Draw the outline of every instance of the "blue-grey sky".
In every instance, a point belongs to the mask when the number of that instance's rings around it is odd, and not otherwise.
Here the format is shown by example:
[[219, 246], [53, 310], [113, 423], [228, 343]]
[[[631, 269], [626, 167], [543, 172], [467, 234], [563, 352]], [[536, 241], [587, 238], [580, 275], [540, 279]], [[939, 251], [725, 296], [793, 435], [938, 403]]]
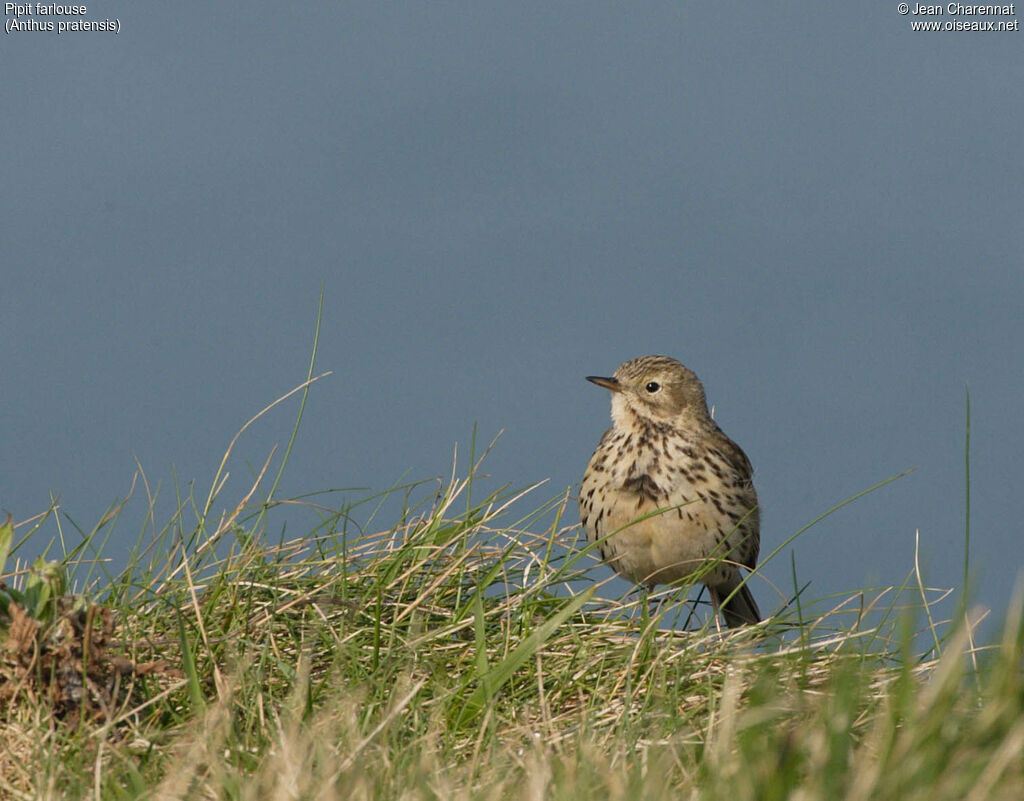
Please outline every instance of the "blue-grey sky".
[[[136, 457], [169, 499], [174, 473], [206, 490], [229, 439], [248, 417], [304, 379], [321, 283], [326, 291], [318, 366], [334, 374], [315, 386], [282, 489], [287, 494], [448, 474], [454, 444], [505, 432], [486, 466], [496, 485], [550, 479], [537, 503], [576, 483], [608, 419], [608, 394], [582, 380], [644, 353], [673, 354], [702, 377], [718, 421], [752, 458], [762, 505], [762, 554], [842, 499], [910, 467], [917, 471], [833, 515], [795, 543], [796, 565], [816, 596], [903, 579], [913, 563], [916, 530], [927, 577], [938, 586], [959, 585], [963, 568], [965, 384], [972, 397], [972, 547], [978, 599], [1001, 612], [1024, 563], [1019, 486], [1024, 388], [1024, 32], [914, 32], [895, 2], [659, 3], [89, 3], [87, 19], [119, 18], [120, 34], [15, 32], [0, 42], [4, 86], [0, 207], [3, 319], [0, 503], [20, 521], [45, 509], [52, 491], [73, 519], [88, 529], [130, 485]], [[288, 437], [295, 404], [277, 409], [247, 433], [239, 452], [256, 461]], [[107, 553], [123, 551], [143, 527], [143, 505], [130, 506]], [[785, 589], [790, 583], [788, 552], [764, 572]], [[240, 497], [245, 471], [235, 466], [232, 499]], [[57, 533], [51, 522], [21, 555]]]

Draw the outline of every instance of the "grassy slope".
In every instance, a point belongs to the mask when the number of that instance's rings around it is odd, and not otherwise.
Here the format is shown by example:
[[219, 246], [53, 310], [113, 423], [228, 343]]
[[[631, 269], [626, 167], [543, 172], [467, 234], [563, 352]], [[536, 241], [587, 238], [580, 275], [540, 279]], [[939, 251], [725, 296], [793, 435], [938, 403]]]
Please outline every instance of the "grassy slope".
[[[96, 581], [94, 558], [121, 514], [117, 506], [62, 564], [14, 570], [0, 587], [0, 697], [0, 798], [304, 799], [363, 798], [600, 798], [1001, 799], [1024, 799], [1024, 627], [1020, 599], [1010, 607], [1001, 643], [975, 648], [966, 628], [935, 620], [937, 595], [912, 572], [908, 587], [861, 591], [812, 603], [776, 591], [780, 613], [756, 628], [723, 635], [685, 592], [665, 593], [653, 603], [607, 600], [594, 579], [609, 575], [577, 541], [576, 514], [567, 495], [534, 509], [536, 491], [474, 499], [471, 476], [394, 491], [403, 501], [395, 523], [366, 534], [353, 523], [352, 508], [333, 509], [313, 497], [281, 502], [266, 466], [238, 498], [226, 498], [228, 450], [206, 498], [178, 498], [177, 513], [158, 531], [152, 496], [140, 548], [122, 575]], [[116, 614], [116, 630], [79, 600], [57, 601], [66, 577]], [[56, 527], [64, 544], [63, 519], [51, 511], [19, 526], [22, 540]], [[303, 537], [271, 541], [298, 510], [319, 519]], [[10, 600], [17, 597], [40, 629], [13, 626]], [[755, 589], [765, 609], [771, 589], [755, 575]], [[56, 720], [54, 686], [66, 696]], [[110, 669], [128, 659], [137, 670]], [[69, 709], [77, 685], [84, 700]], [[0, 574], [6, 555], [0, 535]]]
[[1000, 646], [974, 650], [962, 632], [941, 641], [942, 624], [926, 659], [912, 653], [914, 615], [900, 607], [922, 605], [921, 591], [874, 590], [827, 602], [819, 614], [805, 604], [756, 629], [722, 635], [699, 607], [686, 632], [678, 630], [696, 608], [676, 593], [655, 604], [601, 600], [590, 581], [608, 574], [571, 543], [576, 534], [563, 498], [516, 520], [529, 498], [496, 496], [470, 501], [471, 480], [454, 478], [390, 529], [366, 536], [349, 529], [346, 511], [321, 510], [322, 524], [307, 536], [275, 546], [266, 544], [267, 510], [254, 491], [214, 520], [212, 496], [189, 526], [176, 515], [147, 554], [97, 594], [118, 613], [121, 649], [137, 663], [162, 656], [179, 672], [139, 677], [117, 707], [73, 726], [54, 722], [44, 694], [24, 691], [8, 706], [0, 765], [0, 795], [5, 797], [200, 798], [679, 798], [1007, 798], [1024, 798], [1024, 695], [1020, 604], [1013, 608]]

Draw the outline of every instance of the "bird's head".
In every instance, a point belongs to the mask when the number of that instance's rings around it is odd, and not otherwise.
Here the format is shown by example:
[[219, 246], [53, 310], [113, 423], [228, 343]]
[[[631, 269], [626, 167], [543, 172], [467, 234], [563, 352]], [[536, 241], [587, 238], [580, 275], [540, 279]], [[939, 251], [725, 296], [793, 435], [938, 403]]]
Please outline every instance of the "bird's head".
[[677, 425], [684, 424], [689, 420], [701, 420], [709, 418], [704, 389], [695, 373], [676, 360], [666, 356], [655, 355], [640, 357], [626, 362], [617, 369], [612, 377], [588, 376], [587, 380], [610, 390], [612, 394], [612, 417], [617, 426], [629, 426], [631, 414], [653, 422]]

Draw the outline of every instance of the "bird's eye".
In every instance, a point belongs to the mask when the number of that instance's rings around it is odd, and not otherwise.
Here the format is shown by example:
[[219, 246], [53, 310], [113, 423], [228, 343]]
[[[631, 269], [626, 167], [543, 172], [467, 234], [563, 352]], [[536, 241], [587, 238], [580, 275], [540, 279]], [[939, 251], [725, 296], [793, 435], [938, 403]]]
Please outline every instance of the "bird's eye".
[[657, 382], [652, 381], [647, 383], [645, 388], [647, 392], [652, 394], [658, 392], [661, 387]]

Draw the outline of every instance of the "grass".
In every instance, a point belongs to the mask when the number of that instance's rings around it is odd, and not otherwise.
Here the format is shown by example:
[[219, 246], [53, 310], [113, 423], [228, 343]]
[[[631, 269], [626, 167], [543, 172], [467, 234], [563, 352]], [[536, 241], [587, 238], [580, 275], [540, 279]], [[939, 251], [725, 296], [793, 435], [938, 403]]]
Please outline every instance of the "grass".
[[[121, 503], [62, 560], [12, 566], [0, 588], [3, 651], [0, 657], [0, 798], [195, 799], [635, 799], [1018, 799], [1024, 797], [1024, 624], [1021, 597], [1011, 604], [1000, 641], [980, 648], [965, 617], [943, 620], [939, 612], [953, 600], [927, 587], [914, 570], [905, 586], [856, 591], [842, 597], [807, 600], [795, 575], [791, 597], [778, 593], [780, 613], [758, 627], [725, 633], [683, 589], [664, 592], [649, 602], [609, 596], [604, 570], [578, 542], [574, 504], [568, 493], [539, 504], [539, 487], [478, 495], [475, 464], [444, 482], [403, 486], [358, 505], [331, 507], [316, 496], [279, 501], [268, 462], [230, 499], [226, 468], [230, 447], [206, 497], [180, 496], [170, 520], [157, 529], [154, 496], [140, 473], [149, 508], [139, 545], [123, 572], [106, 576], [93, 559], [124, 510]], [[0, 527], [0, 553], [54, 529], [68, 551], [61, 518], [54, 507], [31, 521]], [[272, 542], [269, 536], [300, 509], [317, 517], [306, 535]], [[379, 509], [360, 527], [356, 514], [373, 503]], [[391, 508], [396, 519], [384, 526], [374, 522]]]

